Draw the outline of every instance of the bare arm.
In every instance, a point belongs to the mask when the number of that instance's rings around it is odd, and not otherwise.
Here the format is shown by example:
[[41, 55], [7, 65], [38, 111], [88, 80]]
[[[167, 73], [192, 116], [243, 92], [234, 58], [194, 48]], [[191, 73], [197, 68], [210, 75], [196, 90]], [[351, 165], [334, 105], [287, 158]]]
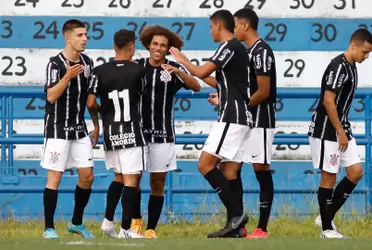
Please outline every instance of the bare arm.
[[323, 104], [326, 110], [327, 114], [329, 118], [339, 137], [340, 150], [346, 150], [348, 145], [348, 140], [339, 118], [338, 115], [337, 108], [335, 103], [336, 93], [326, 90], [324, 95], [324, 99]]
[[200, 85], [198, 81], [193, 77], [190, 75], [186, 73], [181, 70], [180, 69], [178, 73], [175, 73], [181, 78], [184, 83], [188, 88], [193, 90], [194, 91], [199, 92], [200, 90]]
[[257, 75], [257, 80], [258, 90], [252, 95], [250, 99], [250, 103], [252, 107], [257, 105], [259, 104], [269, 97], [270, 91], [270, 77], [266, 76], [263, 76], [259, 75], [258, 77]]
[[98, 105], [98, 104], [96, 100], [96, 95], [92, 94], [89, 94], [87, 100], [87, 104], [86, 104], [89, 111], [97, 112], [97, 113], [101, 111], [100, 109], [102, 108]]
[[164, 64], [163, 63], [162, 68], [171, 73], [172, 73], [176, 74], [180, 81], [188, 88], [193, 90], [194, 91], [199, 92], [200, 90], [200, 85], [198, 81], [192, 76], [188, 74], [183, 71], [184, 69], [181, 70], [182, 67], [178, 68], [173, 66], [169, 64]]
[[189, 61], [188, 60], [181, 63], [190, 73], [190, 74], [202, 79], [206, 78], [212, 74], [216, 69], [217, 68], [215, 64], [211, 62], [206, 62], [204, 65], [200, 66], [195, 65]]
[[47, 91], [47, 99], [49, 103], [54, 104], [60, 97], [64, 92], [68, 85], [71, 80], [72, 79], [78, 76], [83, 70], [83, 66], [79, 64], [77, 64], [70, 68], [69, 61], [66, 61], [67, 66], [66, 67], [66, 73], [60, 81], [52, 87], [48, 88]]
[[60, 97], [64, 92], [68, 85], [71, 79], [69, 76], [65, 75], [55, 86], [47, 89], [47, 99], [49, 103], [54, 104]]
[[202, 79], [205, 83], [214, 88], [216, 88], [216, 78], [212, 76], [209, 76], [207, 77], [203, 79]]
[[199, 78], [202, 79], [207, 77], [217, 69], [217, 67], [214, 63], [210, 62], [206, 62], [204, 65], [200, 66], [195, 65], [188, 60], [177, 48], [172, 47], [169, 51], [176, 60], [178, 62], [184, 66], [190, 73], [190, 74]]

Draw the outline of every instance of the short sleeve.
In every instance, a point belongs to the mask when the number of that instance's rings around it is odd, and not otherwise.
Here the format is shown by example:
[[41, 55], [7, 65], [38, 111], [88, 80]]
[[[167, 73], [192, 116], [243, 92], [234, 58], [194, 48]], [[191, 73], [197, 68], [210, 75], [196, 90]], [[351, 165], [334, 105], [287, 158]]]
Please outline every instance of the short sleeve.
[[209, 61], [215, 64], [217, 68], [222, 69], [227, 65], [233, 56], [235, 52], [234, 51], [231, 47], [231, 46], [228, 42], [224, 42], [226, 43], [221, 44], [214, 54], [210, 59], [209, 57]]
[[325, 73], [325, 77], [326, 85], [325, 89], [333, 92], [337, 93], [342, 89], [344, 84], [347, 79], [347, 73], [346, 68], [343, 63], [334, 63], [329, 66]]
[[[184, 82], [181, 77], [176, 74], [175, 75], [175, 80], [176, 92], [182, 88], [184, 88], [188, 90], [189, 89], [184, 83]], [[187, 74], [189, 73], [187, 71], [182, 65], [178, 64], [177, 65], [173, 65], [183, 72]]]
[[255, 70], [256, 75], [266, 76], [270, 76], [273, 69], [272, 65], [274, 62], [274, 58], [268, 52], [268, 50], [263, 48], [258, 51], [253, 56], [253, 66]]
[[48, 62], [46, 69], [46, 80], [44, 89], [46, 90], [49, 88], [51, 88], [57, 84], [60, 80], [60, 71], [59, 67], [55, 62], [51, 61]]
[[88, 93], [91, 94], [98, 96], [100, 95], [99, 80], [99, 78], [95, 70], [93, 70], [91, 75], [88, 89]]

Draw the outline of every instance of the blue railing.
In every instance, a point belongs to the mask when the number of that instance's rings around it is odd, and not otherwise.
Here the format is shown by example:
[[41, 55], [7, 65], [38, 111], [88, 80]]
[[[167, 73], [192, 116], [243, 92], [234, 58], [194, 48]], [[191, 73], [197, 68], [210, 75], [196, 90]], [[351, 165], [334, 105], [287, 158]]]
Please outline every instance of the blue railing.
[[[14, 170], [14, 153], [13, 144], [43, 144], [43, 139], [42, 134], [18, 134], [13, 133], [13, 127], [15, 104], [15, 99], [30, 98], [45, 98], [45, 93], [39, 88], [25, 89], [21, 88], [10, 88], [10, 90], [0, 92], [1, 104], [1, 137], [0, 135], [2, 172], [3, 175], [10, 172], [17, 173]], [[372, 175], [371, 152], [372, 137], [371, 134], [371, 107], [372, 89], [359, 89], [354, 98], [364, 100], [364, 115], [355, 116], [351, 115], [352, 121], [365, 121], [365, 133], [355, 135], [358, 145], [365, 145], [365, 171], [366, 185], [359, 193], [365, 194], [366, 202], [366, 211], [369, 211], [372, 206]], [[298, 89], [282, 88], [278, 90], [278, 98], [285, 99], [293, 99], [297, 102], [303, 99], [316, 99], [319, 95], [319, 89], [304, 89], [299, 92]], [[308, 145], [308, 136], [305, 134], [276, 134], [274, 144], [287, 144]], [[176, 134], [176, 144], [203, 144], [208, 135], [205, 134]], [[175, 187], [168, 185], [166, 189], [168, 204], [171, 210], [172, 200], [172, 194], [179, 193], [189, 193], [210, 192], [205, 190]], [[26, 187], [9, 186], [9, 188], [0, 188], [0, 193], [39, 193], [44, 190], [40, 187]], [[210, 91], [207, 89], [197, 93], [187, 92], [181, 92], [177, 94], [177, 98], [208, 98]], [[107, 189], [99, 188], [91, 191], [97, 193], [105, 193]], [[74, 188], [60, 189], [61, 192], [74, 192]], [[169, 173], [167, 183], [172, 183], [172, 173]], [[245, 192], [253, 193], [258, 192], [258, 190], [245, 190]], [[305, 190], [299, 190], [299, 192], [310, 192]], [[143, 192], [150, 192], [150, 190], [144, 189]], [[282, 190], [282, 193], [287, 193], [288, 190]], [[102, 144], [102, 138], [98, 143]], [[290, 107], [294, 109], [299, 107]], [[296, 192], [295, 189], [290, 192]], [[308, 119], [310, 122], [311, 115]], [[300, 114], [299, 110], [295, 110]]]

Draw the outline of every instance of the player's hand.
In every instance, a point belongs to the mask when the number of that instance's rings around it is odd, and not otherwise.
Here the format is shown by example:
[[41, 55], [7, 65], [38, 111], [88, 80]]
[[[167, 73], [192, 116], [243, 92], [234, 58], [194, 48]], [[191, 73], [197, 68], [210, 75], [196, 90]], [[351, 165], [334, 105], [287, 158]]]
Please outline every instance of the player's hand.
[[77, 64], [71, 67], [68, 60], [66, 60], [67, 68], [66, 72], [66, 76], [70, 78], [71, 79], [75, 78], [80, 74], [83, 72], [84, 68], [84, 66], [80, 64]]
[[219, 103], [219, 98], [217, 93], [210, 93], [209, 95], [208, 102], [213, 105], [217, 106]]
[[339, 131], [338, 132], [338, 137], [339, 149], [341, 152], [345, 152], [348, 147], [348, 139], [343, 129]]
[[162, 68], [170, 73], [172, 73], [179, 74], [181, 70], [180, 69], [168, 64], [162, 64], [161, 66]]
[[96, 145], [98, 141], [99, 135], [99, 127], [95, 127], [93, 130], [93, 131], [90, 132], [90, 139], [92, 144], [92, 148], [94, 148]]
[[187, 62], [188, 60], [186, 56], [182, 53], [181, 54], [180, 50], [174, 47], [171, 47], [169, 50], [169, 51], [174, 58], [178, 63], [183, 64]]

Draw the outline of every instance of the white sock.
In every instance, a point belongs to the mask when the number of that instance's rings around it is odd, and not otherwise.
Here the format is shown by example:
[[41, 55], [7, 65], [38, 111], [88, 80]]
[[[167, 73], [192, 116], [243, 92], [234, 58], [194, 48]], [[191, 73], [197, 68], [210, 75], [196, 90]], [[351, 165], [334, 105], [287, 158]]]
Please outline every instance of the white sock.
[[109, 228], [114, 227], [114, 222], [113, 221], [109, 221], [109, 220], [105, 218], [102, 224], [102, 227]]

